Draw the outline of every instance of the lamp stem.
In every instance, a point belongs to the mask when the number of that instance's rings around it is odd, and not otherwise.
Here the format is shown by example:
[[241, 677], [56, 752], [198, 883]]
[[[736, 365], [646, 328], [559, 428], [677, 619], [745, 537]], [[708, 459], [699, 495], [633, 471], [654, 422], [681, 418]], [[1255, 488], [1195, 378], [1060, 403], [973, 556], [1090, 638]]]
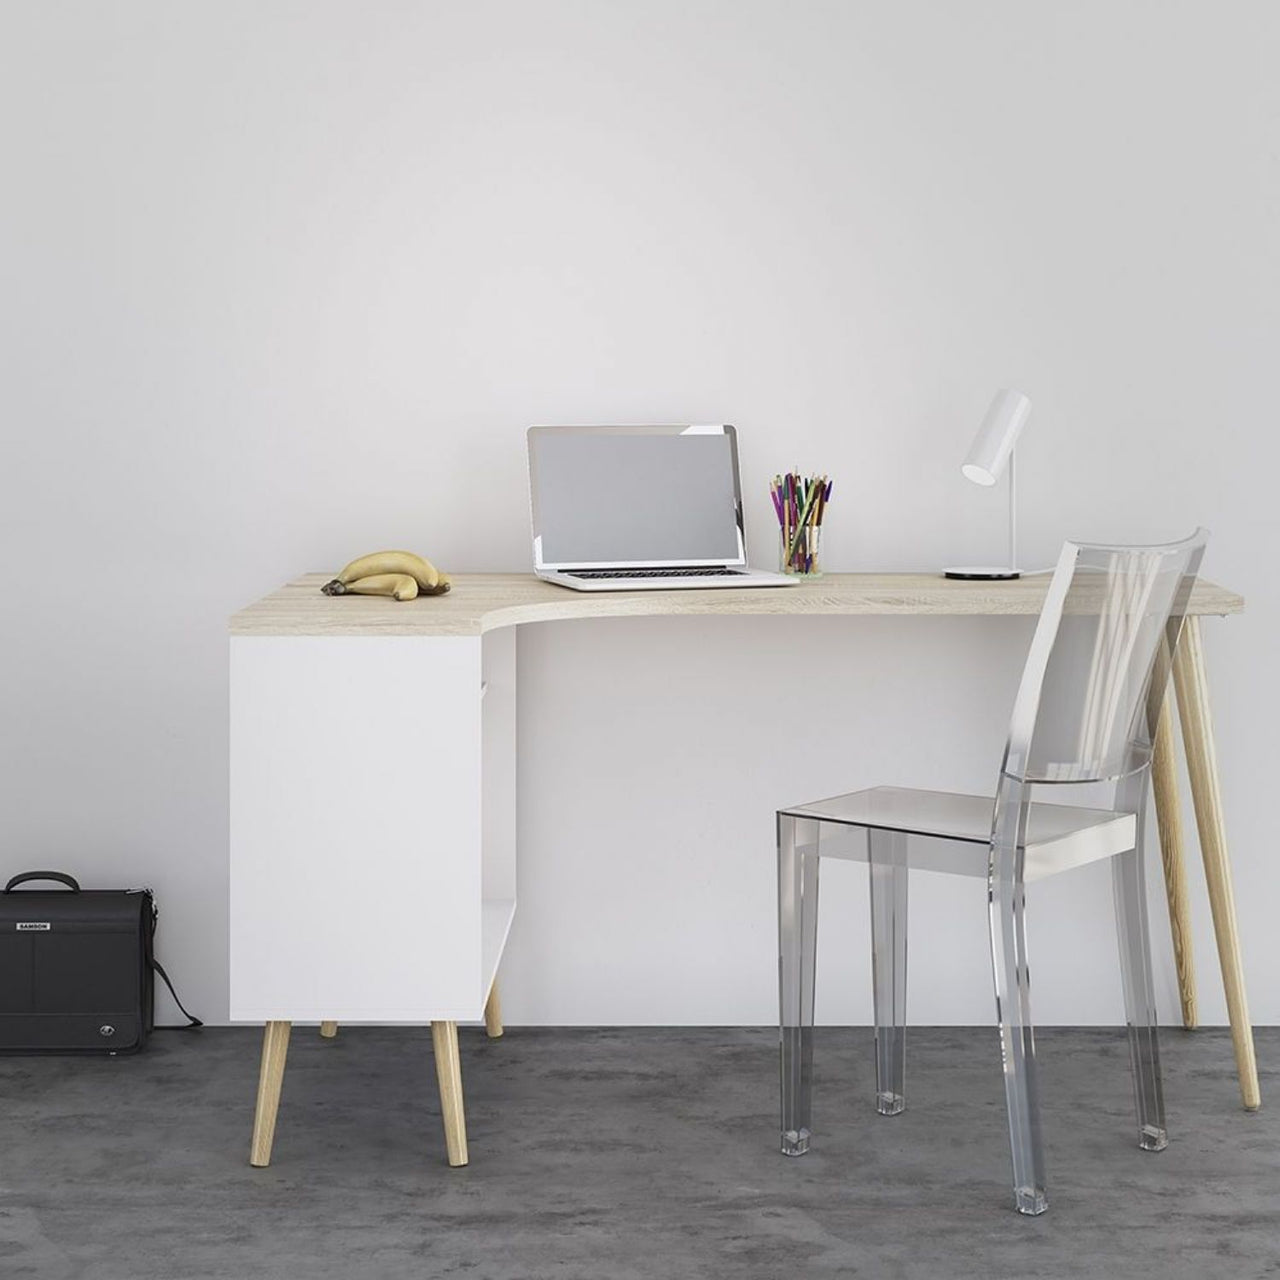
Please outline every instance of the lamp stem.
[[1009, 497], [1009, 553], [1008, 564], [1010, 569], [1017, 571], [1017, 497], [1016, 474], [1016, 448], [1010, 452], [1008, 467], [1009, 487], [1008, 491]]

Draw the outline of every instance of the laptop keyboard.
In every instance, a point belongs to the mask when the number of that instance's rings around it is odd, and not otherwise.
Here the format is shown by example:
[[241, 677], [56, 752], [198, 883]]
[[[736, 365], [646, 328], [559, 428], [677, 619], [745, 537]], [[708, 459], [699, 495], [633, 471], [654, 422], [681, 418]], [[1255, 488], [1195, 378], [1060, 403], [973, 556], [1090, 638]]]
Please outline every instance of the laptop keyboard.
[[642, 579], [737, 576], [743, 571], [722, 567], [707, 567], [601, 570], [565, 571], [566, 575], [582, 579]]

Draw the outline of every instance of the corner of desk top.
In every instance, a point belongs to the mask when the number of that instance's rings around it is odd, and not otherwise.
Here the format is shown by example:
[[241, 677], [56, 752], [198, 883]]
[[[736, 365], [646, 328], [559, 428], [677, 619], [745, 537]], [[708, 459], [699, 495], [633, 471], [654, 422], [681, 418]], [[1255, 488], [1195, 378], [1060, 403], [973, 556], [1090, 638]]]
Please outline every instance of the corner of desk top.
[[1192, 594], [1190, 612], [1197, 616], [1229, 616], [1245, 613], [1245, 597], [1206, 579], [1199, 579], [1196, 584]]
[[484, 609], [452, 592], [440, 597], [423, 597], [406, 603], [383, 598], [358, 596], [333, 597], [324, 595], [319, 588], [333, 575], [329, 573], [311, 573], [291, 581], [231, 615], [226, 623], [231, 639], [246, 637], [389, 637], [478, 636], [483, 630]]

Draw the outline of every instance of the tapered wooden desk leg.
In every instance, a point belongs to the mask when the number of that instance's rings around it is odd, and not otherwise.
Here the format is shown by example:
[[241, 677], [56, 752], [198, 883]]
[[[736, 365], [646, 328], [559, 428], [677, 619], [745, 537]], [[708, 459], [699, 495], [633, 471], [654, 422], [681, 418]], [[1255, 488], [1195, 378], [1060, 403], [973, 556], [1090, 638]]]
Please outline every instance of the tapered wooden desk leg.
[[270, 1021], [265, 1024], [259, 1082], [251, 1147], [250, 1164], [256, 1167], [267, 1167], [270, 1162], [291, 1027], [290, 1021]]
[[468, 1154], [457, 1028], [455, 1021], [434, 1021], [431, 1025], [432, 1037], [449, 1165], [454, 1167], [465, 1166], [468, 1162]]
[[489, 996], [484, 1009], [484, 1017], [486, 1033], [489, 1038], [499, 1038], [503, 1035], [504, 1029], [502, 1020], [501, 1003], [498, 982], [496, 977], [491, 988]]
[[320, 1025], [320, 1036], [326, 1038], [332, 1038], [336, 1037], [338, 1029], [338, 1023], [335, 1021], [322, 1021]]
[[1198, 617], [1188, 617], [1175, 654], [1174, 673], [1184, 745], [1231, 1028], [1243, 1106], [1248, 1110], [1257, 1110], [1261, 1103], [1252, 1030], [1243, 975], [1230, 867], [1228, 859], [1219, 780], [1209, 704], [1201, 632]]
[[1184, 854], [1184, 843], [1171, 698], [1167, 696], [1160, 714], [1154, 746], [1152, 773], [1153, 788], [1183, 1025], [1188, 1029], [1197, 1028], [1196, 986], [1189, 899]]

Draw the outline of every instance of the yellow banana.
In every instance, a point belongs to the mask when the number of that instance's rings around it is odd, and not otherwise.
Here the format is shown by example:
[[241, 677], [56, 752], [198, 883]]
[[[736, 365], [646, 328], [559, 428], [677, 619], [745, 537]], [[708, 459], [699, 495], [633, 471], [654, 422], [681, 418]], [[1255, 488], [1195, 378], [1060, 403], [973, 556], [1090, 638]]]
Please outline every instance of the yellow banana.
[[419, 593], [418, 583], [412, 575], [400, 573], [384, 573], [364, 577], [345, 583], [335, 579], [322, 588], [325, 594], [332, 595], [354, 594], [392, 597], [398, 601], [413, 600]]
[[428, 590], [420, 590], [420, 595], [436, 596], [446, 594], [451, 588], [451, 580], [448, 574], [440, 572], [438, 577], [438, 581], [435, 587]]
[[411, 552], [391, 550], [370, 554], [352, 561], [337, 576], [336, 581], [345, 585], [366, 577], [390, 574], [406, 574], [413, 577], [422, 590], [429, 591], [435, 588], [441, 575], [429, 561]]

